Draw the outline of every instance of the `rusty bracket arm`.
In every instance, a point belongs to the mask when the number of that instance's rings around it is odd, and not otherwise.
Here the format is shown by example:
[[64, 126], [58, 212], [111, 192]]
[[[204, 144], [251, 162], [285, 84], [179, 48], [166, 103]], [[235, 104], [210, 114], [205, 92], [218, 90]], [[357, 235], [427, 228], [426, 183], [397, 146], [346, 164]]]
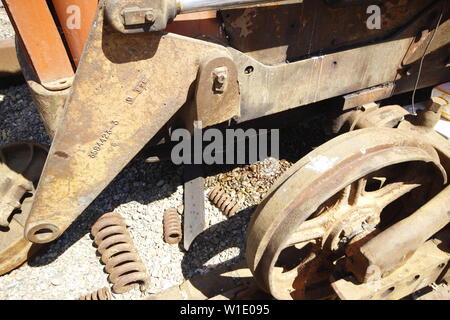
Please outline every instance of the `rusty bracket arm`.
[[25, 235], [31, 242], [44, 243], [52, 241], [59, 237], [68, 227], [176, 112], [192, 98], [201, 62], [220, 55], [229, 56], [228, 51], [221, 46], [172, 34], [164, 35], [153, 33], [126, 35], [116, 31], [109, 25], [104, 23], [104, 11], [105, 1], [100, 1], [96, 18], [78, 68], [72, 89], [64, 107], [64, 115], [59, 123], [37, 191], [36, 198], [25, 228]]

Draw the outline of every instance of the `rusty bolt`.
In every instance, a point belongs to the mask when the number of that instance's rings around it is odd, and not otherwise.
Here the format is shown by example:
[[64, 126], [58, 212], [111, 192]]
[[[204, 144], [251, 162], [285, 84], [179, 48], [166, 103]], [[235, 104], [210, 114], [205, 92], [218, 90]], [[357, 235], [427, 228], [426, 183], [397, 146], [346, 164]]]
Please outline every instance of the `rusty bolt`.
[[215, 92], [219, 93], [223, 93], [225, 91], [227, 83], [228, 77], [228, 71], [227, 67], [219, 67], [215, 69], [214, 68], [213, 74], [214, 84], [214, 88]]
[[145, 15], [145, 18], [147, 22], [154, 23], [156, 19], [155, 16], [153, 9], [151, 9], [147, 11]]
[[123, 19], [123, 24], [127, 26], [139, 25], [147, 23], [154, 23], [156, 19], [155, 11], [151, 8], [142, 8], [135, 6], [130, 7], [124, 7], [121, 13]]

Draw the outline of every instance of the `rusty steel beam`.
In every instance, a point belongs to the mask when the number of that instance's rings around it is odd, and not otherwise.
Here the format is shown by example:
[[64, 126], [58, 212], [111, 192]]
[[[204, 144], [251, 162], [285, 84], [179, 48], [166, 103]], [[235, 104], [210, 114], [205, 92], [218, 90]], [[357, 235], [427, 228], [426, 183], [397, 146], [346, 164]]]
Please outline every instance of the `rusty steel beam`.
[[66, 88], [70, 86], [73, 79], [74, 73], [70, 60], [46, 2], [45, 0], [24, 1], [22, 0], [2, 0], [17, 34], [19, 34], [33, 65], [35, 71], [42, 85], [50, 90], [58, 90]]
[[70, 49], [73, 60], [77, 67], [89, 34], [94, 19], [98, 1], [94, 0], [51, 0], [55, 9], [66, 40]]

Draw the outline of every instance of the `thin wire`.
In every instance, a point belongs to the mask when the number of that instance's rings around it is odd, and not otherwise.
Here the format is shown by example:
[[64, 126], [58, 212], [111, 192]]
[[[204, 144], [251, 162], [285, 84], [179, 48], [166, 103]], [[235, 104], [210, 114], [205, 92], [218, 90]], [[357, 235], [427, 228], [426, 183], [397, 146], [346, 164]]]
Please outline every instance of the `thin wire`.
[[444, 5], [442, 9], [441, 13], [436, 26], [430, 39], [425, 49], [422, 57], [421, 60], [415, 85], [414, 90], [412, 96], [412, 111], [413, 115], [417, 115], [415, 108], [415, 96], [419, 82], [422, 70], [424, 59], [427, 53], [428, 49], [432, 42], [439, 27], [445, 11], [447, 6], [448, 1], [445, 1]]

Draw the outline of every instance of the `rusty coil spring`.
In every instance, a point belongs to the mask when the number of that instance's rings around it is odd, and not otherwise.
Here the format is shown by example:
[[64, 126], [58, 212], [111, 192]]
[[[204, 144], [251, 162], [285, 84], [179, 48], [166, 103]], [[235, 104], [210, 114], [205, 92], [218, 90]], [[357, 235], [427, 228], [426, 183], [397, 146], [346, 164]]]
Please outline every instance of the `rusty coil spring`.
[[86, 295], [80, 297], [78, 300], [112, 300], [112, 296], [110, 291], [109, 288], [105, 287]]
[[239, 209], [239, 206], [236, 200], [232, 199], [231, 197], [227, 195], [223, 189], [219, 187], [215, 187], [214, 189], [210, 191], [208, 195], [211, 202], [223, 212], [227, 217], [231, 217], [234, 216]]
[[176, 244], [180, 242], [182, 238], [182, 230], [178, 212], [177, 208], [168, 208], [164, 213], [163, 221], [164, 233], [164, 239], [166, 243], [172, 244]]
[[92, 228], [92, 233], [95, 243], [98, 247], [98, 251], [101, 255], [101, 260], [105, 265], [105, 271], [109, 274], [108, 279], [113, 285], [111, 290], [115, 293], [123, 293], [131, 290], [133, 286], [139, 284], [141, 291], [145, 291], [148, 286], [148, 275], [146, 269], [139, 256], [135, 248], [132, 240], [125, 223], [121, 216], [116, 213], [107, 213], [98, 219]]

